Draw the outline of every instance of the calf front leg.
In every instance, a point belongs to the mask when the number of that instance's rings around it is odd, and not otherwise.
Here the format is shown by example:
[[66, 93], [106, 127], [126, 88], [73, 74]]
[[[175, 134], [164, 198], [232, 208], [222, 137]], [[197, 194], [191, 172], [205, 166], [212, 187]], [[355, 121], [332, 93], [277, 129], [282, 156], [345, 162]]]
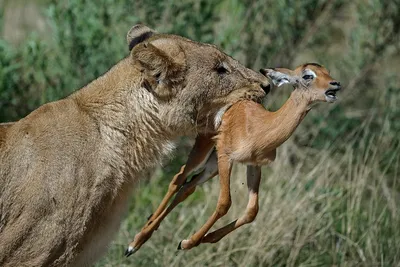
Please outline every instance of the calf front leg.
[[168, 190], [166, 194], [160, 204], [156, 210], [149, 218], [147, 223], [145, 227], [149, 226], [153, 220], [154, 220], [164, 211], [170, 200], [178, 191], [185, 182], [188, 177], [195, 173], [200, 171], [205, 165], [213, 150], [214, 146], [214, 142], [212, 139], [213, 135], [199, 135], [196, 139], [195, 143], [189, 155], [188, 160], [184, 166], [182, 166], [180, 172], [175, 175], [169, 185]]
[[230, 188], [230, 175], [232, 164], [231, 160], [227, 155], [223, 154], [224, 155], [218, 155], [218, 169], [220, 181], [220, 193], [216, 209], [213, 214], [201, 228], [193, 235], [189, 239], [181, 241], [177, 249], [183, 249], [187, 250], [192, 248], [198, 245], [206, 234], [215, 223], [219, 219], [225, 215], [228, 211], [230, 207], [231, 203]]
[[[197, 138], [194, 147], [191, 152], [186, 166], [182, 167], [180, 172], [176, 175], [171, 183], [167, 194], [157, 210], [149, 219], [145, 226], [141, 230], [138, 234], [136, 234], [133, 242], [131, 242], [128, 248], [125, 252], [125, 256], [129, 256], [136, 252], [151, 236], [153, 232], [157, 229], [162, 221], [173, 209], [177, 205], [186, 199], [189, 195], [193, 193], [197, 184], [201, 184], [215, 176], [217, 173], [217, 166], [216, 153], [214, 149], [214, 144], [210, 137], [201, 136]], [[203, 169], [200, 174], [194, 176], [190, 182], [184, 183], [189, 175], [187, 175], [200, 171], [198, 170]], [[165, 208], [169, 201], [176, 192], [178, 192], [170, 205], [165, 210]]]
[[202, 239], [201, 243], [216, 243], [229, 233], [246, 224], [251, 223], [255, 219], [258, 212], [259, 207], [258, 202], [258, 195], [261, 176], [261, 166], [252, 166], [248, 165], [247, 168], [247, 182], [249, 193], [249, 198], [247, 206], [245, 212], [243, 216], [227, 225], [208, 234]]

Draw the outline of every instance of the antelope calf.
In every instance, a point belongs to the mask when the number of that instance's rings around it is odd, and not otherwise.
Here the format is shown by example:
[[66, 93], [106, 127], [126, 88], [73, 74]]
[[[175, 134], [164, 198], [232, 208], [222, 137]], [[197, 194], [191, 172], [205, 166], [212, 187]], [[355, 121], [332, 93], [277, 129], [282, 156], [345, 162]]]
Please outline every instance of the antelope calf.
[[[262, 69], [261, 72], [269, 78], [276, 87], [287, 83], [293, 85], [294, 89], [289, 98], [281, 108], [275, 112], [268, 111], [260, 104], [245, 100], [234, 104], [227, 111], [223, 110], [215, 117], [215, 122], [218, 132], [216, 136], [208, 135], [201, 135], [197, 138], [186, 165], [182, 167], [180, 172], [176, 174], [170, 184], [169, 189], [161, 204], [132, 242], [126, 253], [127, 256], [138, 250], [157, 228], [161, 222], [176, 205], [184, 200], [195, 191], [196, 186], [205, 182], [219, 173], [220, 187], [220, 193], [216, 210], [203, 226], [193, 235], [179, 244], [178, 249], [190, 249], [200, 243], [215, 243], [229, 233], [241, 226], [254, 220], [258, 211], [258, 194], [261, 175], [261, 167], [275, 160], [277, 148], [288, 139], [311, 108], [312, 104], [316, 102], [327, 102], [331, 103], [336, 101], [336, 92], [341, 88], [340, 83], [333, 79], [326, 68], [314, 63], [298, 66], [294, 71], [282, 68], [274, 69]], [[249, 193], [249, 199], [247, 207], [243, 216], [229, 224], [215, 231], [208, 233], [215, 222], [227, 213], [231, 205], [230, 186], [230, 174], [233, 161], [247, 164], [247, 181]], [[171, 204], [166, 208], [167, 204], [174, 194], [177, 194]], [[195, 174], [190, 181], [186, 178]]]

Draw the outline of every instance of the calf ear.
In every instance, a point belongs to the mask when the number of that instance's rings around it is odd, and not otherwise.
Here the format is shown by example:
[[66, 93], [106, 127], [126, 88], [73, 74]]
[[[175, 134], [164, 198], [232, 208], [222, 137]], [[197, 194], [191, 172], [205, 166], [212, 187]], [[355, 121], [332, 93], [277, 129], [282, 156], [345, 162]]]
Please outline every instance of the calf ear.
[[142, 24], [139, 24], [135, 25], [128, 31], [127, 36], [127, 43], [130, 51], [138, 44], [149, 38], [156, 33], [155, 31], [146, 26]]
[[262, 74], [263, 74], [272, 81], [273, 84], [277, 87], [279, 87], [284, 84], [291, 84], [293, 85], [298, 83], [298, 80], [293, 71], [288, 69], [282, 68], [275, 68], [273, 69], [262, 69], [260, 70]]

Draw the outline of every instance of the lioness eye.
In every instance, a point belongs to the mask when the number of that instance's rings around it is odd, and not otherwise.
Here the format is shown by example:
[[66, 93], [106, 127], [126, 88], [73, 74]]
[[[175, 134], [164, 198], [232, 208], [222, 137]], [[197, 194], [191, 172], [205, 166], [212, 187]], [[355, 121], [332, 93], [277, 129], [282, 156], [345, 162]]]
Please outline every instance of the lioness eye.
[[216, 70], [218, 74], [225, 74], [229, 72], [227, 68], [224, 63], [221, 63], [217, 65]]
[[314, 76], [312, 75], [304, 75], [302, 78], [305, 80], [310, 80], [314, 78]]

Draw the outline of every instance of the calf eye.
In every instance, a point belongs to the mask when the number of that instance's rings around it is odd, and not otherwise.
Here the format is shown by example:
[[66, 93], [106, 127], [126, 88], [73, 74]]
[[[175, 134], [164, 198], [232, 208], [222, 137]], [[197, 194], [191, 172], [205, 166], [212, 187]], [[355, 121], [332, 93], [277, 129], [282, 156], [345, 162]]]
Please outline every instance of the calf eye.
[[315, 77], [312, 75], [304, 75], [302, 78], [305, 80], [311, 80]]

